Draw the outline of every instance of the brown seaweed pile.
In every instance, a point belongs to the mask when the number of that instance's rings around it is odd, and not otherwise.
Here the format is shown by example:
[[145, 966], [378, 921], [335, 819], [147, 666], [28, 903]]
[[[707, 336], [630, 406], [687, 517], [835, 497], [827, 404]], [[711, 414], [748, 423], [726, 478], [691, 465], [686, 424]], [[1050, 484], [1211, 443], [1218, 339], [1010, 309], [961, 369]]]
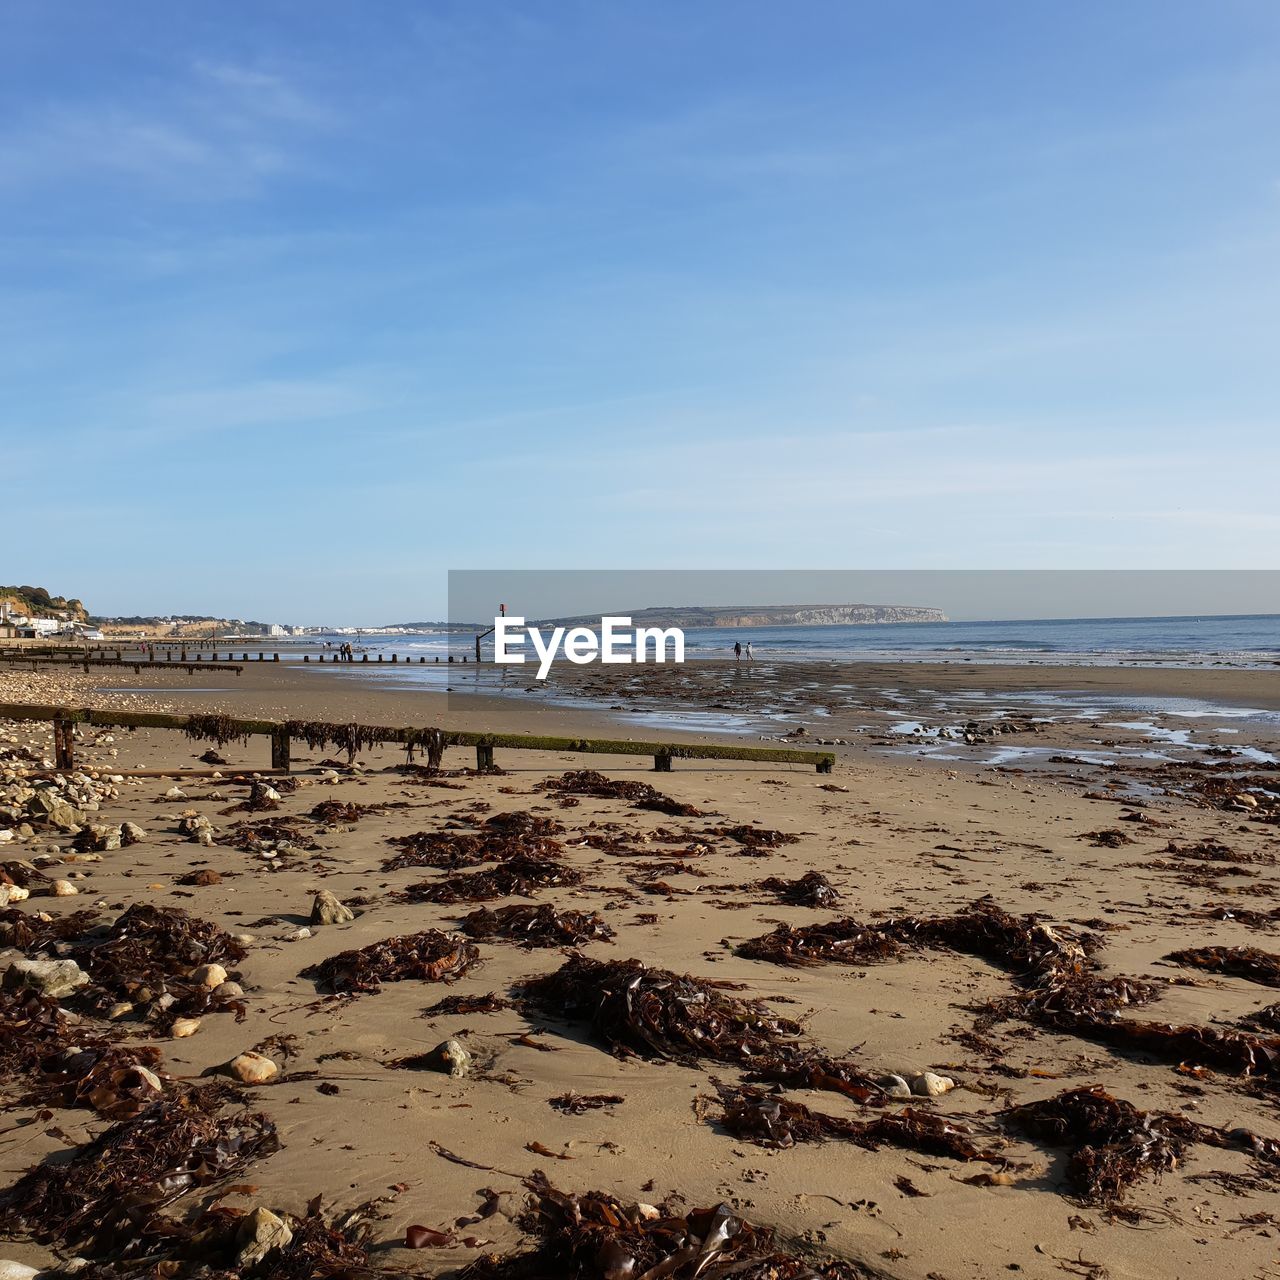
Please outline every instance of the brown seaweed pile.
[[52, 948], [56, 943], [78, 938], [94, 926], [98, 918], [96, 910], [86, 909], [50, 918], [13, 908], [0, 909], [0, 946], [11, 947], [29, 956]]
[[964, 1161], [998, 1161], [1001, 1157], [994, 1151], [982, 1151], [972, 1141], [972, 1131], [953, 1119], [910, 1106], [899, 1112], [882, 1114], [867, 1122], [817, 1112], [775, 1093], [755, 1088], [734, 1088], [718, 1085], [723, 1112], [720, 1122], [729, 1133], [762, 1146], [782, 1148], [834, 1138], [849, 1141], [872, 1151], [886, 1145]]
[[550, 778], [540, 784], [540, 789], [552, 792], [562, 797], [586, 797], [610, 799], [626, 799], [635, 809], [654, 811], [670, 816], [685, 817], [704, 816], [693, 806], [673, 799], [648, 784], [632, 780], [613, 779], [593, 770], [568, 771], [557, 778]]
[[605, 1046], [619, 1057], [635, 1056], [690, 1063], [701, 1059], [745, 1064], [776, 1054], [802, 1032], [799, 1024], [778, 1016], [761, 1002], [730, 997], [716, 983], [644, 965], [640, 960], [601, 961], [574, 954], [558, 971], [530, 979], [520, 988], [523, 999], [546, 1015], [586, 1023]]
[[510, 941], [532, 948], [580, 945], [592, 941], [607, 941], [615, 937], [614, 932], [598, 913], [573, 910], [560, 911], [549, 904], [536, 905], [513, 905], [496, 910], [481, 908], [467, 915], [461, 923], [462, 932], [475, 939]]
[[1232, 947], [1211, 946], [1178, 950], [1164, 957], [1176, 963], [1210, 972], [1240, 977], [1261, 985], [1280, 988], [1280, 955], [1252, 947]]
[[247, 853], [259, 855], [266, 851], [280, 851], [291, 849], [306, 852], [314, 851], [320, 848], [316, 841], [300, 827], [295, 819], [279, 817], [253, 821], [240, 821], [231, 826], [224, 841], [233, 847]]
[[563, 846], [552, 837], [563, 832], [563, 827], [555, 821], [518, 812], [494, 815], [473, 832], [451, 830], [418, 832], [407, 836], [389, 837], [387, 842], [403, 851], [382, 864], [384, 871], [423, 866], [452, 870], [521, 857], [553, 858], [563, 851]]
[[378, 993], [383, 983], [410, 980], [451, 982], [461, 977], [479, 961], [479, 950], [475, 945], [461, 938], [432, 929], [418, 934], [390, 937], [362, 948], [345, 951], [302, 970], [300, 976], [312, 979], [335, 994]]
[[737, 947], [737, 953], [745, 957], [763, 960], [780, 965], [798, 967], [834, 962], [856, 965], [876, 964], [905, 958], [906, 948], [885, 930], [847, 918], [798, 928], [782, 923], [770, 933], [749, 940]]
[[756, 883], [753, 888], [773, 893], [781, 903], [788, 905], [827, 908], [836, 907], [843, 897], [820, 871], [812, 870], [790, 881], [779, 877], [768, 877]]
[[712, 828], [709, 834], [729, 839], [753, 853], [775, 849], [784, 845], [798, 842], [799, 837], [793, 834], [746, 824], [736, 826]]
[[584, 875], [575, 869], [557, 861], [523, 855], [500, 863], [488, 870], [451, 876], [435, 882], [422, 882], [411, 885], [405, 890], [408, 900], [415, 902], [453, 903], [487, 901], [510, 896], [533, 897], [542, 889], [557, 886], [571, 886], [581, 883]]
[[625, 1203], [600, 1191], [575, 1195], [558, 1191], [543, 1176], [536, 1174], [527, 1181], [536, 1203], [520, 1224], [539, 1241], [534, 1249], [517, 1255], [483, 1257], [462, 1270], [459, 1280], [646, 1280], [822, 1280], [868, 1280], [872, 1273], [848, 1261], [829, 1261], [779, 1250], [772, 1230], [753, 1225], [725, 1205], [690, 1210]]
[[445, 1015], [465, 1015], [479, 1013], [496, 1013], [511, 1007], [508, 1001], [492, 992], [479, 996], [452, 995], [444, 998], [423, 1010], [421, 1016], [430, 1018]]
[[265, 1115], [246, 1113], [219, 1117], [224, 1092], [218, 1087], [190, 1091], [154, 1105], [135, 1118], [122, 1121], [79, 1149], [69, 1160], [52, 1160], [33, 1168], [0, 1196], [0, 1231], [28, 1236], [43, 1243], [58, 1243], [100, 1256], [163, 1255], [166, 1243], [186, 1236], [190, 1229], [166, 1217], [162, 1211], [189, 1191], [216, 1185], [243, 1171], [251, 1161], [278, 1149], [275, 1126]]
[[1185, 1118], [1168, 1113], [1140, 1111], [1129, 1102], [1113, 1097], [1100, 1085], [1065, 1091], [1051, 1098], [1009, 1109], [1003, 1117], [1013, 1129], [1071, 1150], [1066, 1177], [1077, 1195], [1088, 1204], [1109, 1204], [1120, 1199], [1131, 1185], [1148, 1176], [1156, 1176], [1177, 1166], [1190, 1142], [1201, 1140], [1203, 1129]]
[[[66, 936], [70, 930], [57, 930], [64, 935], [59, 953], [73, 958], [92, 980], [75, 998], [102, 1012], [119, 1001], [130, 1001], [143, 1016], [166, 1028], [177, 1016], [192, 1016], [224, 1008], [243, 1014], [243, 1005], [224, 1001], [190, 976], [197, 967], [215, 962], [229, 969], [246, 956], [245, 948], [221, 928], [177, 908], [135, 903], [100, 936]], [[88, 926], [93, 920], [92, 913], [76, 913], [74, 918]], [[47, 946], [49, 937], [35, 940]]]
[[307, 815], [319, 823], [332, 825], [357, 823], [365, 814], [379, 811], [380, 806], [340, 801], [333, 798], [318, 803]]

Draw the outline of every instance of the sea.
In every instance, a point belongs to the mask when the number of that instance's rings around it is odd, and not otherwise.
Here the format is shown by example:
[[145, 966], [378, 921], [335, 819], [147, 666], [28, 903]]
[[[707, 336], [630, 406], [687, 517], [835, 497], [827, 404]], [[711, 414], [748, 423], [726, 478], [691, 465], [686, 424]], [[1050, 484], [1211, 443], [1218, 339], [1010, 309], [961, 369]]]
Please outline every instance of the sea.
[[[733, 645], [751, 643], [756, 661], [964, 662], [1007, 665], [1140, 666], [1268, 668], [1280, 665], [1280, 613], [1230, 616], [1133, 617], [743, 628], [685, 629], [686, 661], [733, 660]], [[350, 641], [359, 653], [397, 655], [414, 661], [472, 657], [475, 640], [463, 633], [438, 631], [391, 634], [309, 636], [308, 651], [317, 643]]]

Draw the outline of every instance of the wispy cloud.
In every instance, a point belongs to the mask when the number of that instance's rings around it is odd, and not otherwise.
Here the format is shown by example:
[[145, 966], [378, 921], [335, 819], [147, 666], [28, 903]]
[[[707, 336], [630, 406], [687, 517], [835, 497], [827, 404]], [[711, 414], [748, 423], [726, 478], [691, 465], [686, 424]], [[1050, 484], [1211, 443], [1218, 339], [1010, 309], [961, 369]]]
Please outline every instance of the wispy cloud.
[[0, 134], [0, 189], [40, 193], [64, 183], [82, 183], [88, 177], [114, 179], [127, 186], [179, 200], [244, 197], [256, 193], [269, 178], [304, 167], [301, 149], [311, 134], [335, 126], [335, 114], [282, 76], [226, 64], [196, 64], [148, 93], [31, 108]]

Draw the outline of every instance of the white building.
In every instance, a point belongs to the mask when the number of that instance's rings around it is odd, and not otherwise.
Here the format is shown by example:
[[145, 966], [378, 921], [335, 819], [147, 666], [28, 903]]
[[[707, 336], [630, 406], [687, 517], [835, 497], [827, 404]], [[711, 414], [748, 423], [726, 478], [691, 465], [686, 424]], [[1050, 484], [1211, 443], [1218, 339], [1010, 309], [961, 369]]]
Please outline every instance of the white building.
[[268, 635], [272, 637], [280, 637], [288, 634], [287, 629], [280, 624], [270, 624], [268, 631]]

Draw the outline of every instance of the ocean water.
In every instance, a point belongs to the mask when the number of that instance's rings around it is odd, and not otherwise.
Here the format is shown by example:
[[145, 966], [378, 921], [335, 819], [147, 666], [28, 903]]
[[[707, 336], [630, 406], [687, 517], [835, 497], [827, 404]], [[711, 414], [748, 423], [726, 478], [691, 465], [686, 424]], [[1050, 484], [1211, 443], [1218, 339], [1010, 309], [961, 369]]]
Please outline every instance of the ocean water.
[[[686, 629], [686, 660], [733, 659], [733, 644], [751, 642], [757, 661], [820, 660], [900, 661], [1064, 665], [1145, 665], [1267, 667], [1280, 665], [1280, 613], [1223, 617], [1116, 618], [885, 624], [881, 625], [706, 629]], [[473, 640], [460, 634], [425, 633], [399, 636], [317, 637], [334, 641], [350, 640], [371, 655], [396, 653], [413, 659], [473, 655]]]

